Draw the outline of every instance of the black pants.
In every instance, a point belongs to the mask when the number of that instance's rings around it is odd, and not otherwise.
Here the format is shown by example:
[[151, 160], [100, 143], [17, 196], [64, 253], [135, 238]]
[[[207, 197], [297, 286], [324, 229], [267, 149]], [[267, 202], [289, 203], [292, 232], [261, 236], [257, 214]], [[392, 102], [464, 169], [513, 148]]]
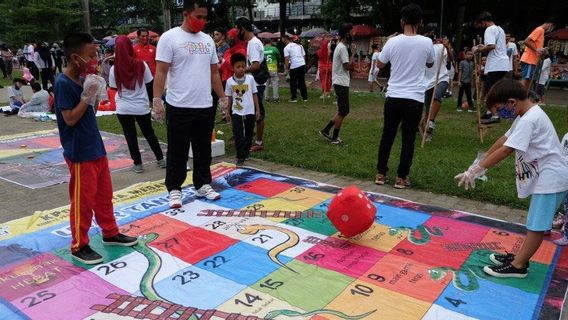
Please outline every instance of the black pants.
[[40, 77], [39, 70], [36, 65], [33, 61], [26, 61], [26, 64], [32, 75], [36, 81], [39, 81]]
[[140, 129], [150, 146], [157, 160], [163, 159], [163, 154], [158, 140], [154, 132], [151, 122], [151, 115], [149, 113], [145, 115], [125, 115], [117, 114], [118, 119], [122, 127], [128, 146], [130, 155], [135, 165], [142, 164], [142, 161], [138, 143], [136, 127], [135, 123], [137, 122]]
[[402, 145], [398, 170], [397, 175], [405, 180], [408, 175], [412, 164], [416, 134], [422, 113], [423, 107], [423, 103], [411, 99], [393, 98], [386, 98], [384, 109], [384, 124], [382, 136], [378, 152], [377, 173], [386, 174], [388, 170], [388, 162], [392, 146], [398, 130], [399, 124], [401, 124], [402, 138]]
[[5, 65], [6, 69], [7, 76], [11, 78], [12, 77], [13, 69], [13, 64], [12, 60], [4, 60]]
[[297, 97], [297, 89], [299, 88], [303, 100], [307, 100], [308, 96], [307, 95], [307, 89], [305, 81], [305, 76], [306, 70], [305, 65], [294, 69], [290, 69], [290, 81], [291, 99], [296, 101]]
[[214, 107], [206, 108], [179, 108], [166, 104], [167, 109], [166, 116], [168, 145], [167, 156], [167, 165], [165, 183], [168, 191], [175, 190], [181, 190], [181, 187], [187, 176], [186, 167], [188, 159], [189, 146], [191, 145], [193, 154], [193, 183], [196, 189], [200, 188], [205, 184], [211, 183], [211, 176], [210, 167], [212, 158], [211, 155], [211, 137], [214, 125], [216, 111]]
[[49, 89], [48, 88], [48, 82], [51, 82], [52, 87], [54, 84], [54, 77], [53, 70], [50, 68], [44, 68], [40, 70], [42, 71], [41, 72], [42, 88], [45, 90]]
[[149, 102], [152, 103], [153, 97], [153, 81], [155, 80], [153, 80], [151, 81], [145, 85], [146, 87], [147, 95], [148, 93]]
[[232, 114], [232, 125], [233, 135], [235, 140], [235, 144], [237, 153], [236, 158], [240, 160], [244, 160], [248, 158], [251, 146], [254, 133], [255, 119], [255, 115], [247, 115], [243, 116], [234, 114]]
[[471, 83], [464, 83], [462, 82], [460, 88], [459, 86], [459, 90], [457, 102], [457, 108], [461, 108], [463, 96], [464, 92], [465, 93], [468, 105], [470, 109], [474, 108], [473, 99], [472, 101]]
[[0, 59], [0, 69], [2, 73], [4, 78], [7, 78], [7, 72], [5, 63], [3, 58], [1, 56]]

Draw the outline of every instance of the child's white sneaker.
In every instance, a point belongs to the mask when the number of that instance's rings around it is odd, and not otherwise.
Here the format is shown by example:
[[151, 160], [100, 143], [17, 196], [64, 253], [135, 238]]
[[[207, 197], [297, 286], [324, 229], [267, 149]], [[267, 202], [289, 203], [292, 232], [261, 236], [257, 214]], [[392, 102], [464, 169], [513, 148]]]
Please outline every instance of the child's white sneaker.
[[209, 200], [217, 200], [221, 198], [221, 195], [214, 190], [209, 184], [206, 184], [197, 190], [197, 197], [203, 198], [203, 197]]
[[556, 245], [563, 246], [564, 246], [568, 245], [568, 238], [564, 237], [558, 239], [553, 241]]

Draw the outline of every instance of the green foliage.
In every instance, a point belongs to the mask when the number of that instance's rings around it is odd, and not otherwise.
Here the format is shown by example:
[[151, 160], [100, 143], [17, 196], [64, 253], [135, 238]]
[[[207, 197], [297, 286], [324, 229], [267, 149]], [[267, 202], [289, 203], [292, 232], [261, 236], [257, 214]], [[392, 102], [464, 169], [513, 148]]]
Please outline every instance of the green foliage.
[[[162, 6], [161, 1], [151, 0], [90, 0], [90, 5], [92, 32], [95, 37], [104, 37], [108, 32], [112, 33], [117, 31], [118, 27], [125, 24], [129, 18], [135, 18], [146, 19], [143, 25], [157, 31], [161, 31], [161, 24]], [[132, 30], [141, 25], [139, 24], [132, 26]], [[125, 30], [120, 29], [122, 33]]]
[[2, 28], [0, 28], [0, 39], [12, 46], [21, 46], [26, 40], [31, 41], [51, 41], [62, 40], [65, 33], [71, 30], [76, 30], [80, 28], [81, 11], [79, 1], [73, 0], [2, 0], [0, 3], [0, 21], [2, 21]]

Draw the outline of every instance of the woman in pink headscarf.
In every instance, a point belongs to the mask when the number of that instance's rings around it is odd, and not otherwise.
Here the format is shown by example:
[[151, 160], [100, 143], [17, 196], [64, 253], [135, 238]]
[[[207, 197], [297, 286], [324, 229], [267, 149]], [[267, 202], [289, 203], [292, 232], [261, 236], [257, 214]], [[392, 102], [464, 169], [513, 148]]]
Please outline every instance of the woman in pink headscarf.
[[319, 76], [322, 90], [322, 94], [321, 98], [326, 98], [330, 96], [331, 86], [331, 72], [332, 66], [331, 55], [329, 47], [329, 38], [324, 37], [317, 52], [319, 69]]

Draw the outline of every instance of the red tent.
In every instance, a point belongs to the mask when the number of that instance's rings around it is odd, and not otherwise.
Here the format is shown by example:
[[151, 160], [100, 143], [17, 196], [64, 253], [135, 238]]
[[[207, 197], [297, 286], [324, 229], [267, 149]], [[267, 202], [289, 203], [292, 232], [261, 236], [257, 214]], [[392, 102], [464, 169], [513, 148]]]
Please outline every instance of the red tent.
[[375, 36], [379, 34], [379, 33], [375, 27], [368, 25], [362, 24], [358, 24], [360, 25], [354, 25], [351, 31], [351, 35], [354, 37], [364, 37]]
[[[133, 31], [126, 36], [131, 40], [137, 38], [137, 31]], [[158, 35], [157, 33], [152, 31], [148, 31], [149, 35], [149, 37], [155, 39], [153, 38], [159, 37], [159, 33]]]
[[568, 28], [562, 28], [564, 29], [560, 29], [556, 30], [548, 35], [550, 39], [557, 40], [568, 40]]

